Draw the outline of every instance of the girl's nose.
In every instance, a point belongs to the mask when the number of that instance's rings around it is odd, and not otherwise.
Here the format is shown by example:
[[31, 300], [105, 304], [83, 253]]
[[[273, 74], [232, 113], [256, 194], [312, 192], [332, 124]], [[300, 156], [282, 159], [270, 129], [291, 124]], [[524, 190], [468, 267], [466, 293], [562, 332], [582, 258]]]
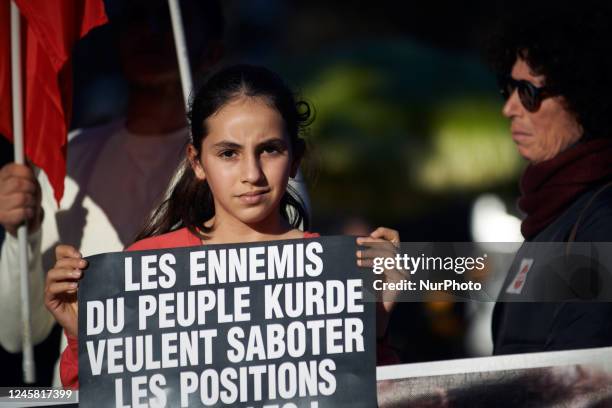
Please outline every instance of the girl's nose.
[[241, 181], [246, 182], [252, 184], [256, 184], [261, 181], [263, 177], [263, 173], [260, 162], [259, 158], [255, 155], [248, 155], [244, 160], [242, 164], [242, 168]]

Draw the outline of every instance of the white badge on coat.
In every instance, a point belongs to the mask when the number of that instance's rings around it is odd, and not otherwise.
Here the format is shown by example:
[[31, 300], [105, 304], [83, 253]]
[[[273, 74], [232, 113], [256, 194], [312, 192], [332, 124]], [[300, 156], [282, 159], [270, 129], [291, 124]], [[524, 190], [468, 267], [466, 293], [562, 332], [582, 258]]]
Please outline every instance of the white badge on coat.
[[517, 294], [521, 293], [526, 281], [528, 273], [533, 265], [534, 259], [524, 258], [521, 262], [520, 266], [516, 275], [506, 290], [506, 293]]

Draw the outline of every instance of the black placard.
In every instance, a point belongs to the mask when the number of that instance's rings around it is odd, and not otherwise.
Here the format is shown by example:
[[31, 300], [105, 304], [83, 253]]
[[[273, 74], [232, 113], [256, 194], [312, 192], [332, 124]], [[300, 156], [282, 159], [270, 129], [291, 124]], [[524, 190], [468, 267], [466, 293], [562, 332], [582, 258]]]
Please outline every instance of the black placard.
[[79, 365], [80, 403], [82, 407], [201, 406], [271, 407], [376, 407], [375, 370], [375, 304], [364, 300], [364, 284], [368, 271], [356, 267], [354, 237], [327, 237], [322, 238], [114, 253], [92, 256], [79, 288]]

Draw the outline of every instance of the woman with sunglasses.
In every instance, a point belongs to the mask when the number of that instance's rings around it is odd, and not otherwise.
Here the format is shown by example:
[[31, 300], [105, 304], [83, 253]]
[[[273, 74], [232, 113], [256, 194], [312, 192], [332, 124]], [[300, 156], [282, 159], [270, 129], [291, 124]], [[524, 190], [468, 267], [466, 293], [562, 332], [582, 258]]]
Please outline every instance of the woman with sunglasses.
[[[612, 303], [574, 301], [590, 297], [574, 289], [550, 263], [551, 259], [564, 259], [564, 250], [573, 242], [612, 242], [612, 73], [611, 12], [604, 2], [589, 8], [583, 1], [579, 7], [556, 4], [552, 9], [531, 4], [528, 16], [523, 13], [507, 14], [488, 51], [489, 61], [500, 78], [500, 90], [505, 99], [502, 113], [510, 122], [511, 135], [520, 155], [529, 162], [520, 180], [521, 196], [517, 204], [525, 216], [520, 227], [526, 241], [519, 251], [504, 283], [493, 316], [494, 354], [502, 354], [612, 346]], [[596, 259], [608, 270], [612, 270], [609, 260]], [[538, 244], [542, 242], [562, 242], [555, 246]], [[560, 288], [551, 298], [551, 287]], [[573, 276], [581, 281], [586, 276]], [[593, 288], [596, 293], [602, 286]]]

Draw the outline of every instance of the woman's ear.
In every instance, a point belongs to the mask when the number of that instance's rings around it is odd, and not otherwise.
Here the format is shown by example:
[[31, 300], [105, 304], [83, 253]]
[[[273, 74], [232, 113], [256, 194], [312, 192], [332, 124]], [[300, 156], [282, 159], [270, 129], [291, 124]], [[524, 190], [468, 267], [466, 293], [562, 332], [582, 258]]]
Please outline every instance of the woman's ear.
[[206, 179], [204, 170], [198, 156], [198, 152], [193, 144], [189, 143], [187, 147], [187, 152], [186, 152], [189, 163], [197, 178], [202, 181]]
[[295, 145], [293, 153], [293, 159], [291, 164], [290, 177], [295, 178], [297, 174], [303, 157], [305, 152], [305, 143], [303, 139], [298, 139]]

